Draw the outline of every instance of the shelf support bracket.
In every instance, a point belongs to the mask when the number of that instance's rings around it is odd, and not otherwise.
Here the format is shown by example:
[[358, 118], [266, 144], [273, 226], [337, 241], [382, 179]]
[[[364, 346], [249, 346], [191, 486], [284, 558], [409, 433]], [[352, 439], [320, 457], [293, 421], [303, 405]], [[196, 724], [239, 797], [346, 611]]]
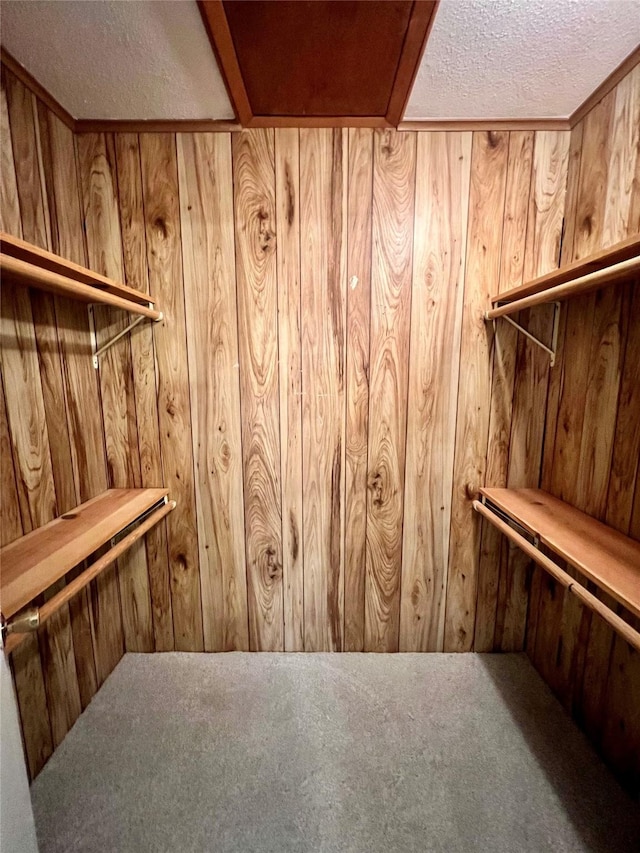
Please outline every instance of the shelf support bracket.
[[[554, 312], [552, 336], [552, 343], [550, 347], [533, 335], [526, 329], [507, 315], [503, 315], [500, 319], [504, 320], [514, 327], [519, 332], [526, 336], [530, 340], [545, 351], [550, 355], [550, 367], [554, 367], [556, 359], [558, 336], [559, 332], [560, 302], [556, 301], [554, 303]], [[493, 322], [495, 327], [496, 321], [494, 318]], [[489, 319], [486, 315], [484, 319]]]
[[[95, 369], [99, 368], [99, 357], [111, 348], [117, 342], [130, 332], [144, 320], [147, 319], [143, 316], [139, 316], [133, 321], [129, 325], [100, 347], [97, 346], [97, 340], [93, 305], [88, 305], [92, 355], [92, 362]], [[159, 322], [164, 319], [162, 313], [158, 319], [153, 322]], [[148, 303], [149, 308], [153, 308], [153, 303]]]

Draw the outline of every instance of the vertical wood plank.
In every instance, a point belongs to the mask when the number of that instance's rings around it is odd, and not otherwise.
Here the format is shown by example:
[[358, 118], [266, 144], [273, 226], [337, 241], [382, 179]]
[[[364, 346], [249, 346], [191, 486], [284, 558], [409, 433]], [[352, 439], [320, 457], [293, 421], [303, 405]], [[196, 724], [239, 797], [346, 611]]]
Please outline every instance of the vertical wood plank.
[[198, 533], [203, 616], [204, 647], [206, 651], [249, 650], [246, 585], [241, 435], [233, 219], [232, 163], [230, 136], [220, 134], [181, 134], [177, 136], [184, 274], [187, 340], [191, 397]]
[[345, 651], [363, 651], [365, 624], [366, 534], [367, 518], [366, 506], [369, 409], [369, 369], [371, 290], [373, 159], [373, 130], [363, 129], [349, 129], [348, 148], [348, 236], [346, 358], [346, 401], [345, 542], [344, 643]]
[[[107, 487], [103, 429], [98, 379], [90, 361], [89, 328], [86, 307], [70, 300], [55, 298], [55, 316], [63, 365], [63, 388], [70, 444], [70, 466], [64, 475], [73, 486], [74, 503], [80, 503], [103, 491]], [[40, 103], [38, 111], [41, 145], [43, 156], [43, 174], [51, 223], [51, 247], [53, 251], [77, 263], [86, 264], [73, 133]], [[84, 590], [69, 603], [75, 660], [81, 706], [85, 708], [97, 689], [88, 590]]]
[[[557, 432], [559, 401], [563, 383], [565, 364], [564, 353], [569, 302], [561, 308], [556, 365], [550, 374], [544, 441], [541, 486], [544, 490], [550, 491], [553, 472], [556, 436]], [[560, 255], [560, 266], [564, 266], [573, 259], [575, 230], [583, 136], [583, 122], [571, 130], [570, 139], [564, 217], [564, 230]]]
[[[136, 134], [117, 134], [114, 139], [118, 181], [118, 200], [122, 241], [123, 267], [126, 283], [144, 293], [149, 293], [139, 142]], [[141, 482], [142, 487], [157, 487], [163, 485], [155, 371], [155, 355], [152, 324], [142, 323], [130, 337]], [[130, 651], [168, 651], [173, 649], [174, 644], [167, 550], [167, 523], [163, 521], [148, 532], [143, 543], [138, 544], [139, 551], [145, 548], [153, 629], [152, 635], [148, 616], [142, 621], [143, 631], [129, 632], [127, 647]], [[134, 581], [135, 576], [130, 567], [125, 576]], [[134, 586], [133, 593], [134, 601], [137, 591]]]
[[365, 649], [369, 651], [397, 651], [399, 646], [400, 594], [406, 439], [408, 364], [411, 308], [411, 289], [416, 156], [416, 135], [385, 130], [374, 134], [372, 299], [370, 355], [370, 409], [368, 443], [367, 541], [365, 615]]
[[[525, 251], [524, 278], [528, 280], [558, 267], [563, 223], [570, 137], [568, 132], [536, 132], [535, 139], [532, 178]], [[542, 461], [545, 419], [550, 367], [548, 355], [524, 336], [518, 336], [507, 486], [513, 488], [538, 486]], [[524, 647], [531, 569], [530, 562], [520, 550], [510, 545], [506, 549], [507, 559], [501, 574], [500, 605], [501, 609], [500, 636], [496, 636], [496, 646], [505, 651], [519, 651]], [[521, 323], [539, 338], [552, 341], [552, 308], [521, 312]]]
[[342, 545], [342, 531], [344, 499], [344, 395], [346, 296], [346, 219], [343, 215], [346, 189], [346, 159], [342, 131], [301, 129], [300, 134], [301, 248], [301, 280], [303, 416], [303, 509], [304, 609], [305, 651], [341, 650], [343, 646], [343, 627], [344, 557]]
[[7, 89], [8, 85], [7, 78], [8, 72], [1, 65], [0, 78], [0, 141], [1, 145], [0, 156], [0, 226], [2, 230], [16, 237], [22, 237], [22, 229], [16, 177], [8, 109]]
[[626, 292], [622, 309], [629, 321], [627, 332], [623, 369], [620, 384], [612, 457], [606, 503], [606, 523], [625, 533], [629, 530], [632, 524], [632, 517], [635, 482], [640, 468], [640, 393], [638, 386], [638, 366], [640, 362], [640, 289], [637, 283], [631, 283], [625, 287]]
[[[93, 622], [101, 626], [101, 639], [96, 648], [96, 659], [99, 677], [102, 681], [115, 666], [124, 649], [142, 651], [151, 649], [151, 616], [147, 568], [144, 545], [141, 541], [98, 580], [92, 602]], [[114, 146], [112, 137], [99, 134], [88, 134], [78, 137], [78, 148], [85, 228], [87, 240], [87, 255], [90, 267], [117, 280], [124, 279], [121, 236], [118, 211], [117, 178]], [[126, 336], [102, 356], [99, 369], [102, 397], [109, 484], [117, 488], [140, 487], [141, 479], [130, 339]], [[120, 313], [95, 306], [94, 311], [99, 342], [104, 342], [129, 320]], [[119, 612], [121, 607], [121, 617], [108, 614]]]
[[0, 504], [0, 545], [3, 547], [21, 536], [23, 532], [21, 520], [11, 442], [7, 417], [3, 377], [0, 372], [0, 493], [2, 497]]
[[[534, 132], [510, 132], [501, 256], [498, 292], [522, 285], [523, 280], [534, 143]], [[499, 323], [496, 328], [490, 406], [486, 480], [489, 485], [506, 486], [508, 470], [518, 334], [509, 324]], [[492, 651], [495, 645], [500, 646], [504, 627], [504, 592], [507, 586], [503, 577], [508, 571], [508, 544], [492, 524], [482, 522], [479, 563], [474, 650], [480, 652]]]
[[640, 64], [636, 66], [616, 87], [610, 134], [610, 157], [607, 178], [606, 199], [601, 246], [605, 247], [640, 232], [640, 209], [638, 179], [640, 175]]
[[237, 266], [236, 270], [238, 309], [246, 545], [250, 647], [254, 650], [275, 651], [284, 649], [283, 583], [282, 572], [282, 519], [281, 510], [278, 359], [278, 307], [276, 250], [274, 137], [272, 129], [233, 134], [234, 199]]
[[419, 133], [417, 144], [416, 187], [414, 230], [413, 287], [411, 305], [411, 331], [409, 369], [400, 640], [400, 651], [438, 651], [443, 649], [446, 593], [457, 396], [471, 152], [471, 133]]
[[[5, 284], [1, 289], [2, 374], [4, 379], [9, 429], [15, 465], [22, 529], [26, 533], [50, 520], [57, 515], [48, 437], [29, 295], [23, 287], [12, 288]], [[53, 739], [37, 636], [31, 634], [12, 655], [13, 669], [29, 772], [33, 779], [53, 752]]]
[[203, 650], [202, 602], [200, 588], [188, 369], [187, 357], [177, 169], [175, 142], [173, 134], [141, 134], [140, 147], [150, 293], [162, 306], [164, 321], [155, 329], [160, 435], [164, 482], [178, 506], [168, 517], [168, 540], [175, 646], [180, 651]]
[[301, 335], [300, 246], [300, 198], [299, 133], [297, 129], [289, 128], [275, 130], [276, 228], [278, 290], [278, 321], [281, 473], [282, 501], [282, 544], [284, 611], [284, 647], [286, 651], [304, 651], [304, 589], [302, 535], [303, 502], [302, 483], [302, 390]]
[[501, 244], [508, 158], [508, 134], [492, 132], [474, 132], [472, 150], [468, 237], [458, 395], [456, 436], [444, 650], [449, 651], [467, 651], [473, 648], [480, 537], [480, 523], [470, 505], [484, 481], [488, 438], [491, 374], [491, 334], [484, 321], [484, 313], [499, 277]]

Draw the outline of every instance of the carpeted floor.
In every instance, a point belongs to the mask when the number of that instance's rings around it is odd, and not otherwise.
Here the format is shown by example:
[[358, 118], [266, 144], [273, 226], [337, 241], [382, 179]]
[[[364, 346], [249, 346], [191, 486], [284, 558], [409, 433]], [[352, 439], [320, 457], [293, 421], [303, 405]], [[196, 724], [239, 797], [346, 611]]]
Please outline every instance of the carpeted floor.
[[125, 853], [206, 851], [248, 853], [255, 851], [351, 851], [361, 853], [428, 851], [499, 853], [640, 850], [640, 808], [624, 794], [527, 661], [521, 655], [389, 655], [177, 654], [126, 655], [31, 787], [41, 852]]

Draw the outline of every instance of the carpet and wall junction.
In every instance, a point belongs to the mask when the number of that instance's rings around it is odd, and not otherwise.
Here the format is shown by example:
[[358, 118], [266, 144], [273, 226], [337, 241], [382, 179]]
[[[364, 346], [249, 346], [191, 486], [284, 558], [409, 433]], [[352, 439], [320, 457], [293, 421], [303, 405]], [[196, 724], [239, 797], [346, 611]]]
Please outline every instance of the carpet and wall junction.
[[523, 851], [623, 851], [640, 850], [640, 811], [621, 789], [523, 655], [178, 654], [126, 654], [31, 787], [41, 853], [236, 851], [350, 851], [364, 853], [399, 851], [477, 851], [516, 853]]

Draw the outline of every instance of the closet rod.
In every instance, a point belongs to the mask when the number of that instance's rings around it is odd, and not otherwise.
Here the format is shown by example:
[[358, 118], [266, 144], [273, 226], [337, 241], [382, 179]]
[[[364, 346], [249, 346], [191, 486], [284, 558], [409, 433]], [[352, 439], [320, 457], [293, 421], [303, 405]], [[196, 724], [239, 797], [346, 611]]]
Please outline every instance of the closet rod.
[[[570, 281], [522, 298], [498, 306], [487, 311], [485, 317], [487, 319], [495, 319], [524, 309], [559, 300], [598, 288], [606, 284], [625, 279], [640, 271], [640, 257], [635, 257], [594, 272], [581, 276]], [[501, 297], [497, 296], [493, 299], [498, 303]]]
[[93, 286], [74, 280], [63, 275], [3, 253], [0, 256], [0, 265], [2, 272], [8, 279], [17, 281], [18, 283], [91, 303], [99, 303], [126, 310], [131, 313], [136, 313], [157, 321], [163, 318], [162, 312], [158, 311], [139, 303], [129, 300]]
[[[40, 607], [29, 607], [15, 615], [7, 625], [7, 635], [4, 645], [4, 650], [7, 655], [20, 644], [28, 632], [32, 631], [44, 623], [74, 596], [103, 571], [176, 507], [176, 501], [172, 500], [165, 503], [157, 510], [150, 515], [136, 528], [74, 579], [53, 596]], [[15, 623], [14, 633], [10, 628]]]
[[640, 633], [631, 626], [601, 601], [577, 582], [573, 577], [563, 570], [520, 534], [513, 529], [484, 504], [474, 499], [473, 508], [513, 542], [526, 554], [587, 606], [599, 615], [634, 648], [640, 652]]

